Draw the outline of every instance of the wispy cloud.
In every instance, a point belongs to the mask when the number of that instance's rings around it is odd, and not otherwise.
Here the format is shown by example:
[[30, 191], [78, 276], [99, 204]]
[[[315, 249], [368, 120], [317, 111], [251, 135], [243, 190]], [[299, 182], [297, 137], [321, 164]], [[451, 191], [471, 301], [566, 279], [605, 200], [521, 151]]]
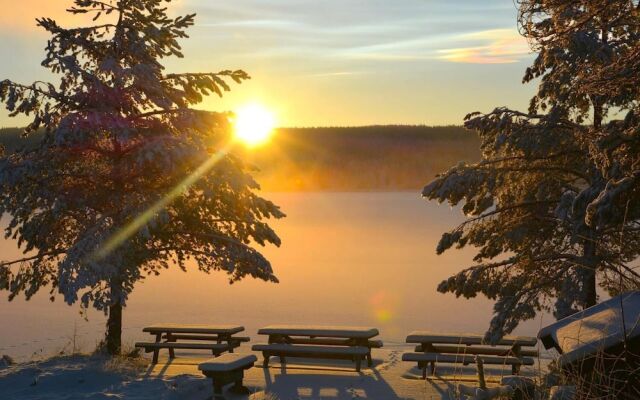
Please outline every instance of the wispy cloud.
[[295, 30], [304, 27], [304, 25], [300, 23], [286, 20], [268, 19], [252, 19], [250, 20], [238, 20], [232, 21], [210, 22], [198, 23], [198, 27], [225, 28], [245, 28], [268, 29]]
[[318, 78], [326, 78], [345, 77], [365, 74], [365, 72], [359, 71], [338, 71], [336, 72], [315, 73], [313, 74], [304, 75], [305, 77]]
[[445, 61], [463, 63], [490, 64], [516, 63], [531, 53], [530, 49], [526, 40], [515, 29], [494, 29], [460, 35], [457, 41], [468, 44], [465, 46], [455, 47], [438, 50], [439, 55], [437, 58]]
[[[226, 94], [220, 105], [212, 98], [210, 106], [230, 108], [253, 96], [283, 109], [282, 119], [292, 125], [323, 125], [330, 116], [332, 124], [365, 124], [395, 121], [407, 123], [454, 123], [469, 110], [493, 107], [495, 100], [504, 105], [503, 94], [513, 95], [512, 82], [518, 82], [522, 67], [517, 61], [529, 58], [527, 45], [515, 32], [517, 13], [513, 0], [241, 0], [223, 1], [201, 0], [173, 0], [168, 11], [171, 17], [196, 12], [196, 25], [189, 31], [190, 39], [181, 41], [186, 59], [163, 59], [168, 71], [207, 71], [222, 68], [243, 68], [255, 78]], [[47, 16], [55, 18], [64, 26], [80, 26], [93, 23], [84, 16], [73, 16], [65, 12], [74, 0], [4, 0], [8, 5], [0, 15], [0, 56], [3, 60], [0, 76], [26, 82], [37, 79], [50, 80], [49, 72], [39, 66], [47, 33], [35, 26], [34, 17]], [[491, 88], [490, 94], [480, 98], [456, 97], [460, 87], [470, 84]], [[483, 70], [481, 80], [466, 63], [504, 63]], [[524, 87], [516, 100], [526, 107], [530, 93]], [[14, 121], [6, 122], [6, 115], [0, 107], [0, 124], [17, 125]], [[391, 105], [384, 100], [389, 98], [404, 99]]]

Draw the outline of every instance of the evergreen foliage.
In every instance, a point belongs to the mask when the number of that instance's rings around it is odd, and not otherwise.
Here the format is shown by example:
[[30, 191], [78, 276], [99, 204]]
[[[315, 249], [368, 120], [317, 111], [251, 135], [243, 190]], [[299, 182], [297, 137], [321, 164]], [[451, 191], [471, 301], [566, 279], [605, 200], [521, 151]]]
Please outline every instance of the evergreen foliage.
[[477, 132], [482, 142], [482, 161], [474, 164], [463, 163], [452, 168], [424, 188], [424, 197], [455, 205], [461, 203], [468, 218], [463, 224], [444, 234], [437, 250], [439, 254], [453, 247], [474, 246], [478, 248], [474, 265], [441, 283], [438, 290], [469, 298], [481, 294], [496, 301], [487, 339], [495, 340], [512, 331], [521, 321], [533, 318], [539, 310], [552, 311], [559, 319], [597, 302], [597, 285], [612, 294], [640, 286], [640, 276], [633, 266], [640, 250], [640, 210], [638, 201], [638, 155], [638, 74], [640, 38], [640, 14], [637, 3], [629, 0], [522, 0], [518, 2], [521, 31], [539, 55], [526, 71], [523, 82], [541, 81], [526, 113], [500, 107], [487, 114], [473, 113], [466, 117], [465, 126]]
[[12, 115], [25, 114], [34, 117], [25, 135], [44, 130], [36, 145], [8, 152], [0, 160], [0, 213], [10, 215], [5, 237], [16, 239], [25, 253], [25, 258], [0, 262], [0, 289], [8, 290], [10, 300], [22, 293], [28, 299], [44, 287], [50, 287], [51, 300], [58, 291], [69, 304], [76, 303], [108, 312], [106, 346], [112, 354], [120, 350], [122, 308], [135, 283], [175, 264], [184, 271], [192, 258], [202, 272], [225, 271], [232, 283], [246, 276], [277, 282], [269, 262], [250, 244], [280, 244], [279, 238], [264, 220], [284, 217], [278, 207], [254, 193], [259, 187], [250, 174], [252, 170], [231, 148], [229, 114], [190, 109], [210, 94], [222, 95], [231, 82], [239, 83], [250, 77], [243, 71], [166, 74], [161, 61], [168, 56], [183, 57], [177, 40], [187, 37], [185, 30], [194, 24], [194, 14], [169, 19], [165, 5], [171, 0], [76, 0], [69, 13], [90, 15], [96, 24], [79, 28], [63, 28], [50, 18], [40, 18], [37, 23], [51, 34], [42, 65], [61, 77], [58, 84], [38, 82], [26, 86], [8, 80], [0, 81], [0, 98]]

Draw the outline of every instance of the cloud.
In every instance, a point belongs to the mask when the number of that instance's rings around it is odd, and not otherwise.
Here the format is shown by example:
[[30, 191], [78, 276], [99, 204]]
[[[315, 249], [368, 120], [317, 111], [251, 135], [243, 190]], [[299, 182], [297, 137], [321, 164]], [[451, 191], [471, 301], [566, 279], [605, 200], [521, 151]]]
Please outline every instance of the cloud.
[[532, 53], [527, 42], [515, 29], [493, 29], [465, 34], [458, 36], [457, 41], [467, 44], [466, 46], [454, 47], [438, 50], [438, 59], [451, 62], [464, 63], [487, 64], [494, 64], [515, 63]]
[[270, 57], [299, 59], [311, 57], [325, 61], [329, 59], [394, 62], [406, 62], [438, 59], [441, 55], [438, 50], [447, 48], [470, 47], [468, 41], [480, 38], [458, 37], [465, 32], [480, 32], [505, 25], [505, 21], [515, 22], [515, 8], [510, 0], [488, 0], [480, 3], [475, 0], [459, 0], [453, 5], [449, 0], [407, 0], [399, 1], [377, 0], [245, 0], [236, 0], [232, 2], [213, 2], [206, 0], [183, 0], [181, 11], [196, 11], [198, 16], [193, 37], [223, 47], [224, 54], [259, 58], [263, 60]]
[[365, 74], [365, 72], [359, 71], [340, 71], [336, 72], [316, 73], [312, 74], [304, 75], [304, 77], [319, 78], [326, 78], [343, 77], [359, 75]]

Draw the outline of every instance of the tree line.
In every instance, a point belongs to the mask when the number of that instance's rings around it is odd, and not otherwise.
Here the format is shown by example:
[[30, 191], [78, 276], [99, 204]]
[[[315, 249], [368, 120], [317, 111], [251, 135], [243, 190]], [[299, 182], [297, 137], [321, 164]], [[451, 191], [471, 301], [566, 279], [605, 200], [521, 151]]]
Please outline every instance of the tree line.
[[[448, 166], [463, 161], [472, 162], [480, 159], [480, 141], [476, 135], [462, 126], [431, 126], [386, 125], [382, 126], [302, 128], [278, 128], [271, 142], [265, 146], [247, 152], [242, 156], [257, 168], [254, 174], [263, 191], [419, 191], [425, 176], [434, 176]], [[8, 151], [14, 151], [21, 147], [33, 148], [38, 142], [38, 134], [22, 137], [23, 129], [15, 128], [0, 129], [0, 145], [4, 145]]]

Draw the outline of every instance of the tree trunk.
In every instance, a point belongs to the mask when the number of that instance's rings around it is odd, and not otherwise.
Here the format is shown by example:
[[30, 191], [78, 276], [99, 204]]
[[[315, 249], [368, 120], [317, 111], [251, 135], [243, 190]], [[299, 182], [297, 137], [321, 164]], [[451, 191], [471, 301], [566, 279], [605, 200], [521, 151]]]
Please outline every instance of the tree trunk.
[[122, 341], [121, 339], [122, 331], [122, 305], [119, 301], [109, 307], [109, 313], [107, 323], [107, 329], [105, 341], [107, 350], [110, 355], [116, 355], [120, 354]]
[[597, 264], [596, 255], [596, 248], [595, 243], [592, 237], [588, 237], [585, 241], [583, 249], [583, 257], [586, 262], [586, 265], [582, 267], [583, 271], [583, 294], [584, 308], [587, 308], [596, 305], [597, 301], [597, 297], [596, 286], [597, 288], [596, 275]]
[[111, 298], [113, 302], [109, 307], [109, 313], [107, 322], [105, 342], [107, 351], [110, 355], [116, 355], [120, 354], [122, 343], [122, 314], [123, 308], [121, 300], [122, 298], [122, 284], [118, 278], [113, 278], [110, 283]]
[[[597, 299], [597, 294], [596, 290], [597, 286], [596, 277], [597, 261], [596, 256], [595, 233], [592, 232], [584, 241], [583, 253], [583, 257], [586, 262], [583, 267], [583, 306], [586, 308], [596, 305]], [[601, 129], [604, 117], [604, 108], [602, 100], [596, 96], [590, 98], [593, 106], [593, 127], [598, 130]], [[602, 28], [602, 41], [606, 44], [608, 40], [608, 34], [606, 28]]]

